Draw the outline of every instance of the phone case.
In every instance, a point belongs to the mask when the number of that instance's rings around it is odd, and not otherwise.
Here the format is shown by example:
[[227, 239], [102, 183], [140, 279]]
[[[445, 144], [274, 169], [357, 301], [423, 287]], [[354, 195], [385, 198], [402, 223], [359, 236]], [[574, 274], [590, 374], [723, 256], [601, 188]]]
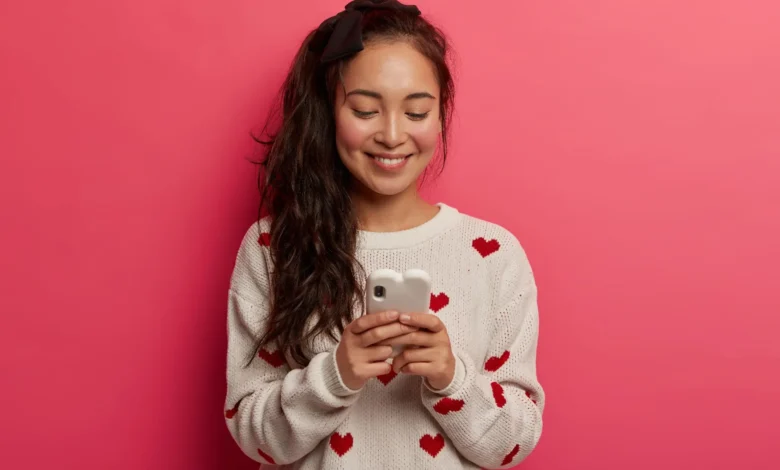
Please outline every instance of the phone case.
[[[425, 271], [418, 269], [410, 269], [402, 273], [389, 269], [380, 269], [370, 274], [367, 281], [366, 291], [367, 299], [367, 313], [374, 313], [383, 311], [394, 310], [400, 313], [414, 313], [419, 312], [428, 313], [431, 293], [431, 281], [429, 276]], [[377, 297], [374, 289], [378, 286], [384, 287], [385, 292], [383, 297]]]
[[[431, 281], [428, 273], [420, 269], [410, 269], [402, 273], [389, 269], [380, 269], [373, 272], [368, 276], [366, 286], [366, 307], [367, 313], [374, 313], [393, 310], [402, 313], [429, 313], [431, 290]], [[384, 288], [384, 295], [378, 298], [375, 291], [378, 286]], [[393, 357], [402, 351], [404, 347], [394, 347]]]

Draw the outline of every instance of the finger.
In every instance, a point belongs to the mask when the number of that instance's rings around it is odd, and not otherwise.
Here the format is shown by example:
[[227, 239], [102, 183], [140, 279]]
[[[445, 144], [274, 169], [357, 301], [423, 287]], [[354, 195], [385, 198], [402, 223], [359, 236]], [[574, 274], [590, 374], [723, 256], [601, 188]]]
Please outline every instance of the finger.
[[437, 356], [436, 351], [431, 348], [412, 348], [410, 349], [406, 349], [400, 354], [393, 359], [392, 366], [394, 371], [397, 372], [401, 371], [407, 364], [422, 362], [431, 362], [436, 359]]
[[366, 331], [360, 335], [360, 343], [364, 348], [378, 343], [390, 338], [396, 337], [416, 331], [416, 327], [412, 327], [396, 322], [376, 327]]
[[398, 312], [392, 311], [387, 311], [385, 312], [373, 313], [364, 315], [351, 323], [350, 328], [351, 332], [355, 334], [361, 334], [366, 331], [375, 327], [388, 324], [397, 321], [399, 316]]
[[393, 348], [390, 346], [383, 345], [381, 346], [375, 346], [365, 349], [365, 357], [367, 361], [372, 362], [386, 361], [391, 356], [393, 352]]
[[413, 363], [408, 363], [401, 368], [400, 372], [407, 375], [413, 375], [425, 377], [430, 377], [434, 375], [437, 371], [436, 365], [432, 362], [411, 362]]
[[432, 333], [428, 331], [415, 331], [403, 335], [390, 338], [382, 341], [377, 345], [390, 345], [388, 346], [405, 345], [428, 347], [435, 346], [438, 342], [436, 333]]
[[392, 366], [386, 362], [373, 362], [365, 365], [362, 370], [362, 375], [367, 378], [370, 378], [388, 374], [392, 370]]
[[426, 313], [409, 313], [409, 314], [400, 314], [400, 322], [406, 325], [414, 326], [425, 329], [435, 333], [441, 331], [445, 328], [438, 316]]

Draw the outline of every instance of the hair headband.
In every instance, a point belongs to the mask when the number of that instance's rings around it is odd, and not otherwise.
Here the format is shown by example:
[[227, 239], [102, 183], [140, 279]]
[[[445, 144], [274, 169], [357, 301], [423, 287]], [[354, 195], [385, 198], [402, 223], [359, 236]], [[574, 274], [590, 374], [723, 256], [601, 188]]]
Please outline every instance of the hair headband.
[[409, 13], [417, 16], [421, 14], [420, 10], [414, 5], [405, 5], [396, 0], [354, 0], [345, 6], [345, 10], [325, 20], [318, 28], [309, 45], [309, 50], [313, 52], [322, 52], [320, 63], [326, 63], [338, 60], [360, 51], [364, 48], [362, 37], [362, 21], [364, 12], [375, 10], [394, 10]]

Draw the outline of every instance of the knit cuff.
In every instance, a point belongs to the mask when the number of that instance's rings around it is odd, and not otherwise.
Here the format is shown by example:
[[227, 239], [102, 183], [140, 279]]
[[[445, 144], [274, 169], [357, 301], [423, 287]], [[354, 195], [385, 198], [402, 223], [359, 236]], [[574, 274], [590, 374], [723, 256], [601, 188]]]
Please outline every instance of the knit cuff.
[[325, 384], [328, 390], [334, 395], [338, 397], [346, 397], [357, 394], [361, 390], [353, 390], [346, 386], [340, 374], [336, 360], [336, 352], [335, 348], [322, 363], [322, 371]]
[[455, 354], [455, 371], [453, 379], [449, 385], [440, 390], [433, 389], [426, 378], [423, 382], [425, 388], [432, 393], [443, 396], [448, 396], [452, 395], [461, 389], [465, 381], [466, 375], [466, 368], [464, 362], [458, 354]]

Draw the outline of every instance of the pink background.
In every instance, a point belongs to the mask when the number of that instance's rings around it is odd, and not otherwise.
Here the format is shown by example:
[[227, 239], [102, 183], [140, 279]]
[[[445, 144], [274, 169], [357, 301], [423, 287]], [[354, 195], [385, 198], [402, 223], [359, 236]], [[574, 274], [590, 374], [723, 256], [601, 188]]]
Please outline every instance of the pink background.
[[[459, 54], [458, 115], [450, 166], [431, 190], [433, 198], [508, 227], [522, 239], [537, 273], [543, 314], [538, 373], [549, 395], [541, 446], [521, 468], [543, 470], [780, 469], [780, 304], [777, 293], [780, 244], [780, 7], [775, 0], [607, 0], [485, 1], [421, 0], [417, 3], [448, 31]], [[8, 469], [256, 469], [233, 445], [223, 421], [226, 288], [238, 243], [255, 214], [255, 170], [246, 160], [254, 148], [247, 132], [257, 128], [304, 32], [345, 5], [346, 0], [268, 1], [4, 1], [0, 7], [0, 178], [2, 317], [0, 467]]]

